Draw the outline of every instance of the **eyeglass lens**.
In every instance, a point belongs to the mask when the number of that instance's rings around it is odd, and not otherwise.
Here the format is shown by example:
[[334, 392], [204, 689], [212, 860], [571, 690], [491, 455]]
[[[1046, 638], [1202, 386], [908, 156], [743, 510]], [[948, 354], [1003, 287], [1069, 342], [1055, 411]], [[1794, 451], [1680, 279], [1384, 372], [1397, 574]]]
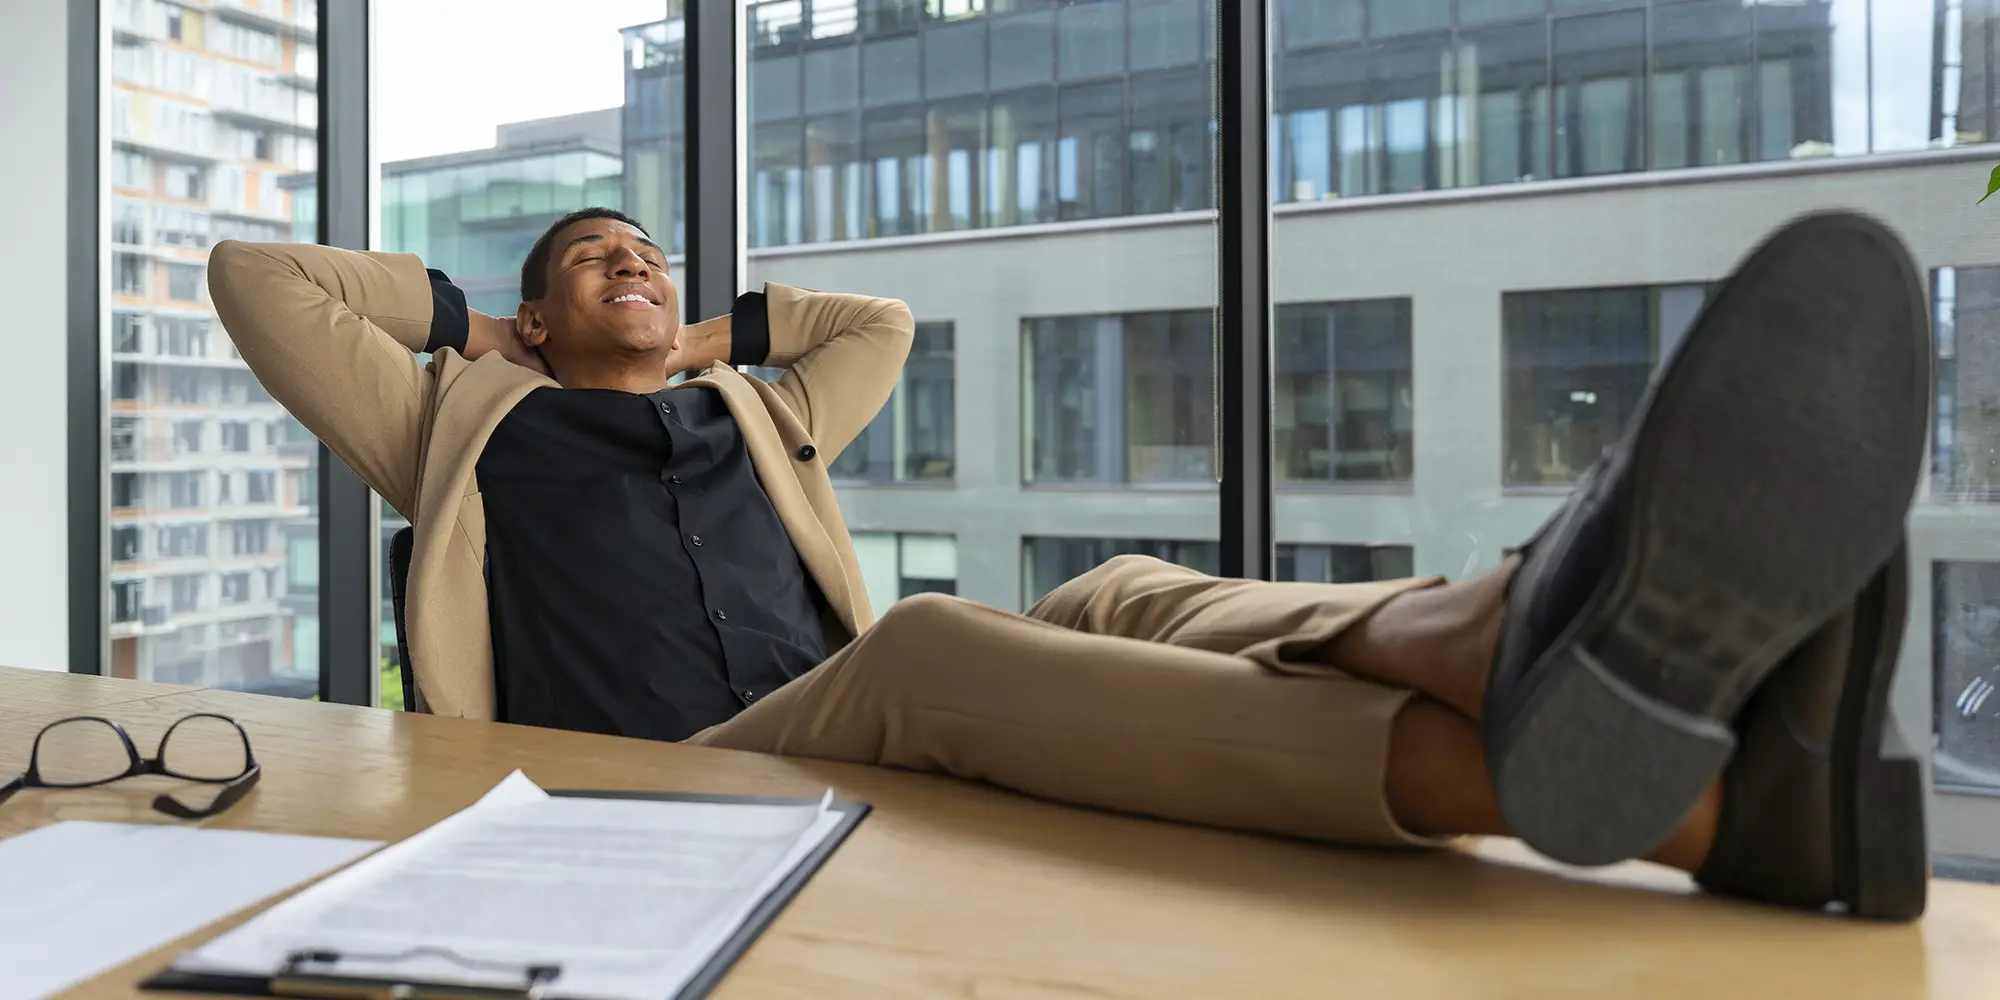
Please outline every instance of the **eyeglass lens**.
[[115, 728], [99, 719], [72, 719], [55, 724], [43, 732], [36, 747], [35, 761], [40, 780], [51, 786], [78, 786], [104, 782], [122, 776], [131, 766], [132, 762], [126, 745]]
[[246, 737], [234, 723], [220, 717], [197, 715], [183, 719], [174, 725], [163, 738], [160, 755], [162, 769], [171, 775], [195, 780], [228, 781], [247, 772], [250, 761]]

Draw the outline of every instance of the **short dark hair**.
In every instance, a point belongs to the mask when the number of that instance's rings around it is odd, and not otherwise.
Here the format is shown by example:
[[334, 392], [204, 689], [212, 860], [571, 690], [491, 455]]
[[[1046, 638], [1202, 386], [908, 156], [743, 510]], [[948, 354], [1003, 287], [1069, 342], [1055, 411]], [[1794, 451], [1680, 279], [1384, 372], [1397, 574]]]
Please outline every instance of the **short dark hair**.
[[555, 221], [534, 243], [522, 267], [521, 278], [521, 295], [523, 302], [541, 299], [547, 292], [547, 269], [554, 239], [557, 233], [577, 222], [595, 219], [609, 219], [632, 226], [650, 239], [650, 235], [638, 221], [615, 209], [604, 207], [587, 207], [567, 214]]

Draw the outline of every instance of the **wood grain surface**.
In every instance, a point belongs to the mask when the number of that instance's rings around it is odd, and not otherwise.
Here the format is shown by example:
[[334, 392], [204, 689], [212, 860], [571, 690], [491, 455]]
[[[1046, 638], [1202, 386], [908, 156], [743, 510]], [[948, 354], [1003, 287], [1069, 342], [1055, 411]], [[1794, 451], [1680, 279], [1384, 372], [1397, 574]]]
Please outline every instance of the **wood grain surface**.
[[[828, 787], [877, 809], [724, 981], [720, 998], [978, 998], [982, 1000], [1106, 1000], [1110, 998], [1621, 998], [1795, 997], [1973, 998], [2000, 996], [2000, 887], [1936, 881], [1929, 916], [1918, 925], [1876, 926], [1701, 897], [1683, 875], [1640, 863], [1583, 873], [1534, 860], [1514, 842], [1473, 843], [1456, 852], [1366, 852], [1261, 838], [1067, 808], [964, 782], [894, 771], [246, 695], [0, 668], [0, 776], [23, 770], [35, 730], [59, 716], [88, 711], [118, 719], [146, 747], [176, 718], [193, 711], [224, 711], [245, 724], [265, 772], [259, 787], [212, 826], [393, 841], [463, 808], [516, 767], [545, 787], [816, 795]], [[0, 838], [63, 819], [172, 822], [148, 808], [153, 794], [178, 782], [147, 777], [92, 790], [23, 792], [0, 807]], [[84, 983], [67, 997], [132, 997], [136, 982], [235, 920], [200, 931]]]

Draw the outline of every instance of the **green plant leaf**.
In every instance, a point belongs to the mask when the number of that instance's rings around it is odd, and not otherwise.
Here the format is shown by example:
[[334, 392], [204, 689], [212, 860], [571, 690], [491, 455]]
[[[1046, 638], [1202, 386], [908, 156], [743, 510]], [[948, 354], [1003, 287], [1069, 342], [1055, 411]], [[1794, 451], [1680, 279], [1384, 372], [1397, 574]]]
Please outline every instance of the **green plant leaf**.
[[1982, 197], [1977, 204], [1981, 204], [1995, 193], [2000, 191], [2000, 166], [1996, 166], [1993, 170], [1989, 178], [1989, 183], [1987, 191]]

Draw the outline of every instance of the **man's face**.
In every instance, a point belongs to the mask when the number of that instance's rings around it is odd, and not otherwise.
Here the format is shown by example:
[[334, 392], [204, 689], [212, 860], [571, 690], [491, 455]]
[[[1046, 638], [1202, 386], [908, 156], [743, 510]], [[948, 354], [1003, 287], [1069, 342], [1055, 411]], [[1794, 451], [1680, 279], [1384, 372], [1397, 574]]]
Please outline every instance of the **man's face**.
[[666, 355], [673, 349], [680, 325], [677, 293], [668, 276], [664, 252], [636, 228], [612, 219], [585, 219], [562, 229], [551, 242], [547, 287], [543, 298], [522, 304], [518, 320], [523, 340], [539, 349], [559, 372], [567, 362], [604, 363], [619, 355]]

